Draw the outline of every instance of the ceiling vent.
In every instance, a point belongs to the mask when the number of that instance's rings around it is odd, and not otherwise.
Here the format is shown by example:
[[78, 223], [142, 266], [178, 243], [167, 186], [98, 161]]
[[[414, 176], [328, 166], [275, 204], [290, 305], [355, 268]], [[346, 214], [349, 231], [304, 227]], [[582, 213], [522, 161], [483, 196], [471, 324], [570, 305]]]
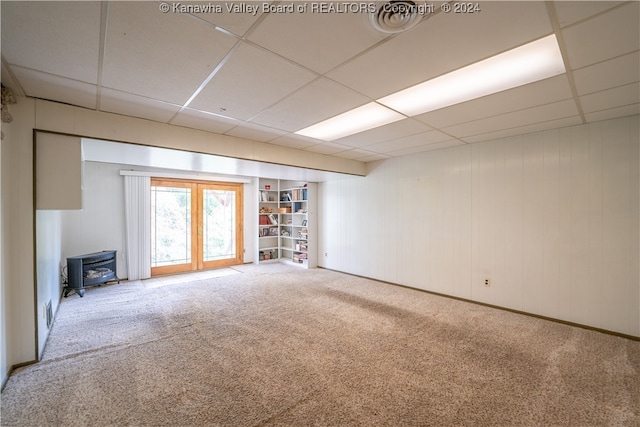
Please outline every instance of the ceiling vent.
[[370, 21], [376, 30], [386, 33], [399, 33], [407, 30], [419, 23], [422, 17], [418, 12], [418, 8], [415, 2], [410, 0], [390, 0], [382, 3], [378, 6], [376, 11], [370, 14]]

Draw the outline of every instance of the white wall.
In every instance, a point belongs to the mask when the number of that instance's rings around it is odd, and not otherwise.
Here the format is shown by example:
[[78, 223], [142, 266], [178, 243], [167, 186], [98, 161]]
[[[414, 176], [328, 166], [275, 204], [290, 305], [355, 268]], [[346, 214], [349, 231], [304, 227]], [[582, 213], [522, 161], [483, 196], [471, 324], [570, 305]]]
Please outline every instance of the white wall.
[[2, 274], [0, 286], [3, 299], [0, 314], [3, 325], [0, 350], [0, 373], [3, 384], [11, 367], [17, 364], [36, 360], [36, 332], [34, 308], [34, 274], [33, 195], [32, 191], [33, 181], [33, 147], [32, 136], [35, 120], [35, 101], [18, 97], [17, 104], [9, 106], [9, 110], [14, 119], [11, 124], [1, 124], [5, 137], [1, 142], [2, 158], [2, 196], [1, 200], [2, 222]]
[[[626, 334], [640, 336], [639, 119], [635, 116], [436, 151], [374, 163], [366, 177], [320, 183], [320, 265], [329, 268]], [[484, 287], [484, 277], [491, 278], [491, 287]]]
[[36, 267], [37, 289], [36, 316], [38, 336], [38, 358], [42, 355], [50, 330], [47, 324], [47, 315], [46, 306], [50, 301], [52, 313], [56, 314], [60, 301], [61, 279], [60, 271], [61, 251], [61, 211], [53, 210], [36, 210]]
[[82, 209], [82, 145], [81, 138], [58, 134], [39, 132], [36, 137], [35, 160], [35, 184], [36, 194], [35, 201], [36, 209], [44, 209], [51, 210]]
[[37, 327], [37, 354], [39, 359], [43, 352], [50, 332], [48, 306], [51, 305], [51, 315], [55, 316], [60, 302], [61, 284], [61, 217], [59, 209], [78, 209], [82, 207], [82, 151], [80, 138], [48, 133], [37, 133], [34, 151], [35, 163], [35, 217], [36, 263], [35, 267], [36, 285], [35, 319]]
[[61, 212], [62, 263], [61, 267], [66, 264], [67, 257], [107, 250], [117, 250], [117, 276], [123, 278], [127, 277], [125, 246], [124, 215], [124, 183], [123, 178], [119, 173], [120, 169], [126, 168], [119, 165], [95, 162], [84, 162], [83, 169], [83, 175], [82, 210], [70, 210]]

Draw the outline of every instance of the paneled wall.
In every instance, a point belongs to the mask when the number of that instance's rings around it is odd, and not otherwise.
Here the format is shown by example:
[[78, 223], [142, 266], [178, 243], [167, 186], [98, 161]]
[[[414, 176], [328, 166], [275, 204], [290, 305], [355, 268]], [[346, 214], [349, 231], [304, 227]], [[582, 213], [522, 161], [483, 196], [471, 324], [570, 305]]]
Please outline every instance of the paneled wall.
[[457, 147], [373, 163], [367, 177], [325, 182], [320, 185], [320, 231], [319, 264], [324, 267], [636, 336], [640, 336], [639, 130], [638, 116], [630, 117]]
[[0, 236], [2, 247], [2, 274], [0, 282], [0, 294], [2, 298], [0, 305], [1, 326], [0, 331], [0, 372], [3, 384], [12, 366], [19, 363], [35, 360], [37, 356], [36, 349], [36, 327], [34, 275], [34, 245], [33, 184], [33, 131], [35, 119], [35, 102], [29, 99], [19, 98], [18, 103], [8, 107], [14, 119], [11, 123], [2, 123], [2, 130], [5, 135], [0, 145], [2, 156], [2, 194], [0, 208], [2, 212], [2, 224]]

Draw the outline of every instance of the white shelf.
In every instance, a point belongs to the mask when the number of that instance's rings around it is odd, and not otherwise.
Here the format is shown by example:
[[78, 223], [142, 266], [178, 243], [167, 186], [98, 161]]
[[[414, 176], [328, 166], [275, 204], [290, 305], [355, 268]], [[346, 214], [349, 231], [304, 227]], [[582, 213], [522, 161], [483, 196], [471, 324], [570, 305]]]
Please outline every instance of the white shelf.
[[[317, 184], [294, 181], [286, 181], [260, 178], [258, 182], [258, 208], [265, 210], [272, 210], [278, 224], [266, 224], [264, 218], [270, 213], [259, 213], [258, 244], [257, 262], [273, 262], [274, 259], [260, 260], [261, 252], [277, 251], [277, 260], [308, 268], [317, 267], [317, 256], [315, 248], [317, 244], [317, 228], [315, 212], [317, 204]], [[272, 229], [277, 226], [277, 235], [261, 236], [265, 229]], [[301, 242], [305, 245], [306, 251], [297, 250]], [[284, 208], [289, 208], [292, 212], [278, 212]], [[305, 230], [305, 236], [297, 235], [301, 230]], [[299, 255], [306, 256], [302, 260], [298, 260]], [[283, 237], [282, 232], [286, 231], [289, 235]], [[277, 247], [273, 247], [277, 236]], [[268, 185], [269, 189], [264, 187]]]

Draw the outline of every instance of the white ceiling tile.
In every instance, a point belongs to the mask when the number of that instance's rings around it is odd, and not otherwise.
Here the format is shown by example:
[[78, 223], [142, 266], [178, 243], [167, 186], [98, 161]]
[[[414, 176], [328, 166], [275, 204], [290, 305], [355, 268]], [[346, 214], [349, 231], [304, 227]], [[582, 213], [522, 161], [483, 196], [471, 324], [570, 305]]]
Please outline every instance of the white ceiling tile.
[[352, 149], [350, 147], [330, 142], [323, 142], [323, 143], [315, 145], [305, 148], [305, 151], [309, 151], [311, 152], [329, 155]]
[[289, 147], [299, 149], [303, 149], [312, 146], [317, 145], [318, 141], [292, 134], [288, 134], [270, 141], [268, 142], [271, 144]]
[[440, 149], [453, 147], [463, 145], [466, 143], [458, 140], [450, 140], [437, 143], [419, 146], [412, 148], [388, 152], [385, 154], [395, 157], [410, 155], [428, 151], [432, 151]]
[[316, 75], [293, 64], [263, 49], [248, 44], [242, 43], [222, 68], [192, 102], [191, 107], [206, 111], [217, 112], [224, 108], [226, 115], [243, 120], [248, 120], [304, 85], [315, 79]]
[[366, 131], [336, 140], [335, 142], [353, 147], [361, 147], [397, 138], [421, 133], [432, 130], [432, 128], [411, 118], [409, 118]]
[[106, 35], [105, 52], [102, 80], [104, 86], [118, 90], [181, 105], [185, 103], [236, 42], [236, 38], [216, 30], [209, 24], [179, 13], [160, 13], [157, 2], [109, 2], [109, 28]]
[[621, 55], [636, 51], [640, 48], [639, 26], [640, 2], [633, 1], [571, 27], [562, 30], [564, 41], [568, 55], [569, 64], [573, 70]]
[[334, 156], [342, 158], [354, 160], [375, 155], [378, 154], [372, 152], [360, 149], [355, 149], [349, 150], [333, 154]]
[[[248, 39], [270, 50], [286, 57], [321, 74], [326, 72], [383, 39], [389, 35], [374, 30], [368, 23], [366, 13], [320, 13], [314, 10], [318, 5], [326, 4], [330, 2], [300, 2], [287, 4], [295, 4], [295, 8], [304, 7], [306, 11], [301, 13], [296, 10], [292, 13], [270, 13], [262, 23], [249, 35]], [[358, 6], [358, 2], [348, 3], [333, 3], [346, 6]], [[366, 6], [366, 3], [359, 3]]]
[[25, 96], [24, 92], [15, 75], [9, 65], [3, 61], [0, 61], [0, 80], [4, 86], [8, 88], [13, 92], [14, 96]]
[[237, 120], [225, 117], [188, 108], [186, 108], [181, 111], [172, 119], [171, 124], [190, 128], [199, 129], [222, 134], [230, 130], [238, 125], [239, 121]]
[[[262, 14], [262, 3], [254, 1], [237, 2], [229, 1], [189, 1], [189, 4], [195, 4], [203, 6], [199, 9], [190, 14], [195, 17], [206, 21], [214, 25], [232, 33], [240, 37], [244, 35], [259, 18]], [[172, 6], [177, 3], [168, 3]]]
[[464, 138], [465, 142], [474, 143], [486, 141], [518, 135], [536, 132], [565, 127], [582, 124], [582, 121], [579, 116], [575, 116], [543, 122], [501, 130], [476, 135]]
[[617, 6], [623, 3], [622, 1], [614, 1], [608, 0], [606, 1], [554, 1], [553, 3], [556, 10], [559, 23], [561, 27], [565, 27]]
[[640, 79], [640, 52], [636, 52], [603, 62], [575, 71], [573, 74], [577, 92], [580, 95], [587, 94], [631, 83], [636, 82]]
[[319, 78], [294, 93], [276, 104], [260, 113], [250, 121], [253, 122], [286, 130], [293, 132], [367, 103], [369, 99], [339, 84], [327, 79]]
[[565, 74], [473, 100], [416, 116], [415, 119], [437, 128], [441, 128], [515, 111], [571, 98], [572, 94], [567, 77]]
[[371, 162], [380, 160], [384, 160], [389, 158], [392, 157], [384, 154], [371, 154], [373, 155], [369, 155], [355, 159], [353, 159], [358, 161], [365, 162]]
[[422, 133], [404, 137], [363, 147], [361, 148], [378, 153], [387, 153], [404, 149], [414, 148], [420, 146], [452, 140], [452, 137], [439, 131], [430, 131]]
[[[329, 77], [375, 99], [515, 47], [553, 32], [552, 30], [544, 2], [481, 2], [481, 12], [472, 14], [438, 13], [425, 20], [411, 30], [400, 34], [376, 48], [358, 57], [328, 74]], [[514, 16], [526, 16], [526, 19], [514, 19]]]
[[504, 114], [448, 127], [443, 129], [444, 132], [454, 136], [468, 141], [470, 136], [490, 133], [494, 132], [553, 120], [559, 118], [573, 117], [578, 115], [577, 108], [573, 99], [562, 101]]
[[111, 89], [103, 88], [101, 92], [100, 101], [100, 110], [110, 112], [161, 122], [167, 122], [180, 110], [180, 106], [159, 101], [127, 93], [116, 91]]
[[585, 113], [589, 113], [639, 103], [640, 101], [640, 84], [636, 82], [631, 84], [610, 89], [594, 93], [580, 97], [580, 102]]
[[97, 86], [90, 84], [20, 67], [13, 66], [12, 70], [15, 76], [20, 82], [22, 88], [26, 95], [43, 99], [53, 100], [92, 109], [96, 109], [97, 97]]
[[626, 106], [618, 107], [596, 112], [590, 113], [585, 114], [587, 121], [590, 122], [605, 120], [621, 117], [623, 117], [640, 114], [640, 103]]
[[97, 84], [101, 9], [100, 2], [19, 2], [3, 1], [1, 16], [2, 40], [2, 58], [11, 64], [93, 84]]
[[284, 131], [245, 122], [242, 122], [241, 124], [225, 133], [228, 135], [256, 141], [266, 142], [288, 133]]

